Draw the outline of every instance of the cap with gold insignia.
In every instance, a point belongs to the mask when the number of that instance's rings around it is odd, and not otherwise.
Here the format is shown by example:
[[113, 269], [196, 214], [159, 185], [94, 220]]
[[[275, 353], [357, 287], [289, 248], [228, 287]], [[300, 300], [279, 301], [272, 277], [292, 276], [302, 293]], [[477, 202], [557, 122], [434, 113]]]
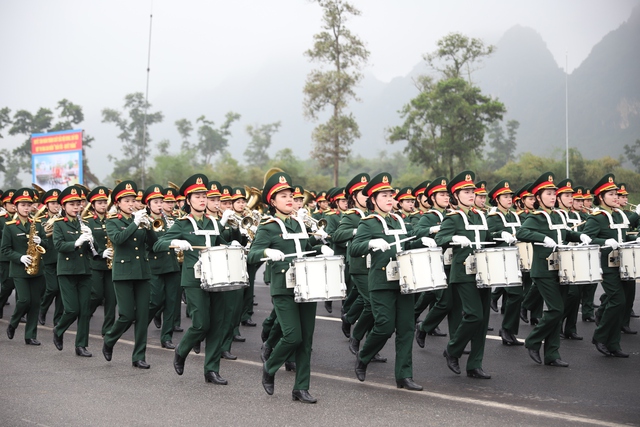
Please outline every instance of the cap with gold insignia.
[[192, 193], [201, 192], [207, 192], [208, 188], [208, 178], [203, 174], [195, 174], [185, 180], [180, 189], [180, 194], [186, 197]]
[[233, 190], [231, 186], [228, 186], [224, 185], [222, 186], [221, 187], [221, 196], [220, 200], [223, 201], [228, 201], [232, 200], [232, 194]]
[[136, 201], [142, 202], [144, 197], [144, 191], [142, 190], [138, 190], [136, 196]]
[[2, 202], [3, 204], [8, 202], [10, 203], [12, 198], [16, 191], [15, 189], [7, 189], [3, 194]]
[[[266, 182], [263, 189], [262, 194], [262, 199], [265, 204], [269, 204], [271, 200], [278, 192], [288, 189], [294, 191], [292, 186], [291, 177], [287, 173], [283, 172], [279, 172], [272, 175]], [[323, 200], [326, 200], [326, 192], [323, 192]]]
[[573, 189], [574, 184], [572, 180], [570, 179], [565, 179], [561, 181], [557, 184], [556, 196], [557, 195], [564, 193], [573, 193], [574, 191], [574, 187]]
[[42, 203], [45, 204], [52, 202], [57, 202], [60, 191], [60, 190], [55, 188], [49, 190], [44, 193]]
[[114, 202], [118, 202], [121, 198], [129, 196], [137, 196], [137, 186], [135, 182], [130, 180], [126, 180], [121, 182], [115, 186], [112, 192], [112, 198]]
[[366, 173], [359, 173], [349, 181], [345, 188], [345, 192], [349, 195], [353, 194], [356, 191], [361, 190], [367, 185], [370, 180], [370, 176]]
[[33, 203], [35, 200], [35, 191], [30, 188], [20, 188], [14, 192], [11, 198], [11, 203], [16, 204], [22, 202], [26, 202]]
[[220, 197], [221, 195], [221, 188], [222, 186], [220, 182], [213, 180], [209, 182], [207, 194], [207, 197]]
[[76, 186], [69, 186], [60, 192], [57, 201], [62, 205], [69, 202], [78, 201], [82, 201], [81, 194], [81, 189]]
[[413, 190], [413, 193], [416, 198], [420, 197], [419, 196], [424, 194], [426, 197], [426, 190], [428, 186], [429, 186], [431, 182], [430, 180], [426, 180], [415, 186]]
[[593, 196], [591, 192], [591, 189], [587, 188], [585, 188], [583, 195], [583, 199], [586, 200], [592, 200], [593, 198]]
[[531, 197], [535, 196], [530, 192], [530, 188], [534, 184], [530, 182], [528, 183], [527, 183], [522, 187], [515, 193], [514, 201], [517, 200], [522, 199], [525, 197]]
[[176, 200], [176, 190], [170, 187], [169, 187], [162, 189], [163, 201], [168, 202], [175, 202]]
[[502, 180], [495, 185], [488, 194], [491, 204], [496, 205], [497, 199], [500, 195], [509, 194], [515, 194], [511, 187], [509, 180]]
[[555, 175], [551, 172], [545, 172], [538, 177], [534, 182], [531, 187], [530, 192], [534, 195], [543, 190], [548, 189], [552, 189], [556, 190], [557, 188], [555, 184], [554, 185]]
[[369, 197], [375, 193], [383, 191], [394, 191], [394, 188], [391, 186], [392, 178], [390, 174], [386, 172], [382, 172], [370, 179], [369, 183], [362, 189], [363, 193]]
[[487, 196], [488, 194], [486, 189], [487, 185], [486, 181], [480, 181], [475, 184], [476, 189], [474, 191], [475, 194], [481, 196]]
[[234, 201], [238, 200], [242, 198], [247, 199], [247, 196], [244, 188], [240, 187], [236, 187], [232, 189], [232, 193], [231, 198]]
[[332, 201], [334, 202], [341, 199], [346, 199], [345, 191], [345, 187], [338, 187], [336, 188], [335, 188], [332, 194]]
[[618, 184], [618, 195], [627, 196], [628, 194], [627, 188], [627, 184], [625, 183], [622, 183]]
[[326, 191], [326, 200], [331, 203], [332, 201], [333, 203], [333, 198], [334, 192], [337, 188], [338, 187], [332, 187]]
[[88, 200], [91, 204], [95, 201], [104, 200], [108, 200], [108, 197], [110, 193], [110, 191], [107, 187], [103, 186], [99, 186], [95, 188], [88, 194]]
[[163, 188], [159, 185], [155, 184], [150, 186], [144, 191], [142, 200], [144, 204], [148, 204], [150, 200], [159, 198], [163, 200], [164, 197], [162, 193]]
[[178, 194], [175, 198], [176, 201], [178, 202], [186, 200], [185, 196], [181, 194]]
[[405, 187], [400, 189], [395, 198], [397, 201], [408, 200], [415, 200], [415, 196], [413, 194], [413, 189], [410, 187]]
[[576, 186], [572, 188], [574, 189], [573, 198], [575, 200], [583, 200], [584, 192], [584, 187], [580, 186]]
[[592, 187], [591, 192], [595, 198], [594, 202], [598, 202], [598, 196], [602, 193], [612, 190], [619, 190], [615, 182], [615, 176], [611, 173], [605, 175]]
[[293, 198], [304, 198], [304, 188], [300, 186], [294, 186], [293, 193]]
[[447, 188], [448, 182], [447, 178], [443, 176], [436, 178], [429, 183], [426, 187], [425, 192], [424, 190], [426, 196], [429, 197], [435, 193], [440, 192], [447, 192], [448, 190]]
[[327, 191], [319, 191], [316, 197], [316, 202], [328, 201], [327, 200]]
[[457, 175], [448, 183], [447, 188], [452, 194], [459, 190], [466, 189], [474, 189], [475, 191], [476, 186], [474, 183], [475, 175], [476, 174], [472, 171], [467, 170], [462, 172]]

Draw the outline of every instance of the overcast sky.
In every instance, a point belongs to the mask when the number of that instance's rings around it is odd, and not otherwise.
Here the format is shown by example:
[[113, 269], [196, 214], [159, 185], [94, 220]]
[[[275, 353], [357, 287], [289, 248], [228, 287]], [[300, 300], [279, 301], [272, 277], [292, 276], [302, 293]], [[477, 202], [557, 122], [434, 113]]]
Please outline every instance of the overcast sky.
[[[190, 93], [214, 88], [230, 76], [245, 73], [271, 61], [288, 62], [299, 58], [312, 45], [312, 35], [320, 30], [321, 11], [317, 4], [306, 0], [245, 0], [223, 1], [201, 0], [117, 0], [101, 1], [79, 0], [1, 0], [0, 5], [0, 38], [2, 42], [0, 74], [0, 108], [6, 106], [13, 110], [24, 109], [34, 112], [40, 107], [53, 108], [59, 99], [66, 98], [83, 107], [86, 116], [85, 127], [93, 136], [100, 133], [99, 127], [114, 127], [100, 122], [100, 110], [105, 107], [120, 108], [124, 94], [145, 90], [150, 16], [153, 12], [150, 101], [164, 91]], [[438, 39], [451, 32], [458, 31], [494, 42], [509, 28], [517, 24], [532, 27], [540, 33], [560, 66], [564, 68], [566, 52], [569, 58], [569, 72], [577, 67], [601, 38], [625, 21], [639, 0], [351, 0], [362, 12], [362, 16], [352, 20], [348, 25], [367, 45], [371, 55], [367, 71], [382, 81], [405, 75], [420, 61], [422, 54], [433, 50]], [[4, 147], [14, 147], [20, 141], [6, 136], [0, 143]], [[111, 169], [105, 161], [95, 166], [100, 177]], [[99, 152], [118, 154], [118, 149], [112, 142], [109, 148], [102, 147]], [[154, 102], [154, 109], [162, 111], [164, 106]]]

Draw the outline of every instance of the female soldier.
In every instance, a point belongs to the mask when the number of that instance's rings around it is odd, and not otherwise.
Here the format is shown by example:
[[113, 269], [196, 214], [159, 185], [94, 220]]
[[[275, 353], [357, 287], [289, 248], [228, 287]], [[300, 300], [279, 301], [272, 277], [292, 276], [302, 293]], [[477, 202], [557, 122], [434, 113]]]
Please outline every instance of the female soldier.
[[145, 358], [149, 317], [149, 306], [151, 285], [150, 280], [151, 274], [146, 252], [156, 240], [156, 236], [152, 229], [146, 209], [135, 210], [137, 186], [133, 181], [123, 181], [116, 186], [112, 193], [112, 199], [117, 205], [119, 213], [112, 217], [108, 218], [106, 225], [107, 234], [113, 245], [114, 255], [112, 272], [119, 316], [113, 326], [105, 336], [102, 351], [107, 362], [111, 360], [114, 346], [120, 338], [129, 328], [135, 320], [135, 341], [132, 356], [132, 366], [142, 369], [149, 369], [150, 365], [146, 362]]
[[542, 364], [539, 351], [544, 340], [544, 361], [546, 365], [567, 368], [569, 364], [561, 359], [559, 355], [561, 322], [568, 290], [568, 286], [560, 286], [557, 271], [548, 269], [548, 263], [547, 259], [557, 245], [570, 241], [588, 243], [592, 240], [586, 235], [582, 235], [569, 229], [562, 215], [554, 210], [557, 188], [554, 183], [554, 173], [548, 172], [541, 175], [534, 183], [531, 190], [536, 199], [536, 204], [539, 208], [530, 215], [516, 232], [517, 240], [533, 243], [533, 257], [531, 271], [531, 275], [547, 307], [540, 321], [525, 340], [525, 346], [534, 362]]
[[[413, 381], [412, 362], [412, 347], [414, 324], [413, 315], [414, 295], [400, 293], [399, 280], [391, 280], [387, 278], [386, 270], [391, 258], [395, 259], [396, 253], [404, 249], [400, 241], [407, 233], [403, 218], [390, 212], [393, 207], [394, 191], [391, 185], [391, 176], [387, 173], [381, 173], [373, 178], [362, 191], [368, 196], [367, 208], [374, 213], [361, 220], [352, 244], [350, 253], [352, 257], [371, 255], [371, 265], [368, 276], [368, 289], [374, 321], [374, 325], [363, 346], [356, 356], [355, 372], [357, 379], [364, 382], [368, 365], [395, 331], [396, 335], [396, 350], [395, 373], [397, 387], [412, 390], [424, 389]], [[435, 246], [433, 239], [425, 237], [418, 241], [418, 245]]]
[[[303, 257], [303, 252], [313, 250], [303, 222], [299, 219], [290, 217], [293, 207], [293, 189], [289, 175], [283, 172], [278, 172], [269, 177], [265, 184], [262, 194], [263, 202], [269, 205], [272, 218], [263, 222], [259, 227], [248, 256], [248, 263], [258, 263], [264, 256], [272, 263], [270, 291], [273, 303], [283, 335], [263, 365], [262, 384], [267, 394], [272, 395], [274, 391], [274, 375], [291, 354], [295, 352], [296, 376], [291, 398], [306, 403], [317, 403], [316, 399], [309, 394], [310, 368], [310, 360], [317, 302], [295, 303], [293, 289], [286, 286], [285, 274], [290, 265], [284, 254], [296, 253], [298, 258]], [[326, 255], [332, 255], [333, 251], [326, 246], [322, 246], [321, 252]]]
[[[40, 298], [45, 286], [45, 279], [43, 274], [42, 259], [37, 267], [35, 274], [29, 274], [25, 269], [35, 261], [27, 252], [28, 244], [28, 238], [33, 221], [28, 215], [35, 198], [34, 191], [29, 188], [22, 188], [18, 190], [11, 190], [10, 203], [16, 207], [17, 219], [5, 222], [2, 235], [1, 252], [9, 264], [7, 275], [12, 279], [16, 289], [16, 306], [7, 327], [7, 335], [9, 339], [13, 339], [17, 327], [22, 316], [27, 315], [25, 327], [25, 344], [30, 345], [41, 345], [37, 338], [37, 322]], [[36, 233], [33, 237], [33, 242], [46, 248], [47, 240], [42, 238], [45, 234], [41, 224], [36, 221], [35, 226]], [[4, 200], [5, 204], [10, 201]]]
[[48, 310], [55, 298], [53, 321], [54, 326], [58, 323], [63, 313], [63, 306], [60, 291], [57, 273], [57, 268], [58, 254], [52, 244], [53, 221], [57, 218], [61, 216], [61, 207], [57, 200], [61, 190], [55, 189], [51, 189], [44, 193], [42, 203], [47, 206], [47, 214], [41, 220], [49, 241], [48, 250], [43, 256], [44, 266], [43, 264], [46, 283], [46, 288], [41, 300], [38, 320], [41, 325], [45, 324]]
[[54, 223], [53, 236], [53, 242], [58, 254], [57, 271], [61, 294], [63, 301], [64, 312], [59, 322], [53, 329], [53, 342], [58, 350], [63, 350], [63, 334], [77, 318], [77, 331], [75, 343], [75, 351], [78, 356], [91, 357], [91, 353], [87, 351], [90, 315], [91, 283], [91, 270], [89, 262], [90, 257], [97, 256], [90, 227], [82, 222], [81, 213], [81, 200], [80, 191], [76, 186], [71, 186], [62, 191], [57, 199], [62, 207], [64, 216]]
[[220, 376], [219, 371], [225, 320], [224, 296], [219, 292], [207, 292], [200, 287], [200, 280], [195, 277], [194, 267], [198, 259], [198, 253], [193, 251], [192, 246], [202, 246], [211, 247], [227, 243], [220, 234], [220, 227], [215, 219], [205, 214], [207, 203], [208, 179], [204, 174], [195, 174], [186, 180], [180, 188], [180, 194], [185, 195], [187, 215], [176, 221], [169, 231], [154, 246], [154, 251], [167, 250], [172, 246], [183, 250], [185, 255], [183, 264], [181, 285], [184, 289], [187, 301], [187, 311], [191, 314], [192, 323], [175, 350], [174, 361], [174, 369], [178, 375], [183, 375], [186, 358], [191, 349], [206, 338], [204, 369], [205, 382], [223, 385], [229, 384], [227, 380]]

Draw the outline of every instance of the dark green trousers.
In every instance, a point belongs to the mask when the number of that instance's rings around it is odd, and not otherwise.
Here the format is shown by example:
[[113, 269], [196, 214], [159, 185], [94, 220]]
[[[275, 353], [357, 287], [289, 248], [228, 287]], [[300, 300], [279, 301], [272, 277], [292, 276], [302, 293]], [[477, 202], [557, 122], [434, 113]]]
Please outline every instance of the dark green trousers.
[[39, 304], [42, 291], [45, 287], [45, 279], [43, 275], [31, 278], [16, 278], [11, 281], [15, 284], [16, 292], [16, 306], [10, 320], [10, 325], [17, 329], [21, 317], [27, 314], [27, 321], [25, 325], [25, 339], [37, 339], [37, 319], [39, 311]]
[[582, 285], [570, 285], [568, 292], [563, 315], [561, 331], [565, 334], [577, 333], [577, 321], [580, 305], [582, 293]]
[[[433, 307], [427, 314], [423, 322], [422, 323], [421, 330], [425, 332], [432, 332], [442, 321], [446, 317], [448, 318], [449, 330], [450, 332], [455, 330], [459, 324], [459, 320], [454, 324], [453, 320], [457, 317], [452, 314], [453, 304], [453, 290], [451, 286], [448, 286], [447, 288], [430, 292], [434, 294], [436, 299]], [[458, 314], [458, 319], [460, 319], [462, 315]]]
[[630, 326], [630, 320], [636, 293], [636, 280], [627, 280], [622, 282], [622, 284], [625, 296], [625, 308], [623, 316], [622, 326]]
[[272, 298], [278, 322], [282, 331], [282, 337], [274, 347], [269, 359], [266, 363], [266, 369], [270, 375], [274, 375], [289, 358], [291, 354], [295, 354], [296, 374], [293, 390], [309, 390], [310, 378], [310, 362], [313, 337], [315, 326], [315, 319], [317, 303], [295, 303], [293, 296], [287, 295], [277, 295]]
[[262, 324], [262, 333], [261, 335], [269, 336], [270, 332], [274, 325], [276, 320], [276, 316], [275, 309], [273, 309], [270, 313], [265, 319]]
[[535, 278], [534, 283], [543, 298], [547, 308], [544, 312], [540, 321], [529, 334], [525, 341], [526, 348], [530, 349], [539, 350], [544, 340], [544, 363], [551, 362], [557, 359], [561, 358], [559, 353], [560, 343], [560, 333], [562, 318], [564, 311], [564, 302], [569, 291], [569, 286], [561, 286], [557, 278]]
[[618, 273], [604, 273], [603, 276], [602, 286], [606, 294], [606, 305], [604, 309], [599, 323], [594, 332], [593, 339], [598, 342], [605, 344], [609, 351], [621, 351], [620, 345], [621, 329], [626, 307], [625, 291]]
[[0, 262], [0, 314], [2, 314], [5, 305], [14, 289], [15, 289], [14, 279], [9, 277], [10, 262]]
[[246, 288], [222, 292], [222, 296], [224, 300], [224, 308], [225, 312], [224, 316], [226, 324], [224, 325], [222, 347], [222, 351], [230, 351], [232, 346], [233, 338], [239, 331], [237, 328], [241, 321], [244, 307], [244, 292]]
[[104, 342], [108, 347], [113, 347], [124, 333], [128, 330], [135, 320], [134, 332], [135, 340], [132, 355], [132, 362], [134, 362], [145, 359], [147, 341], [148, 319], [150, 292], [151, 285], [149, 280], [119, 280], [113, 282], [115, 290], [119, 316], [112, 327], [104, 338]]
[[92, 270], [91, 278], [92, 282], [90, 306], [90, 311], [91, 315], [95, 312], [98, 306], [102, 303], [104, 315], [101, 332], [104, 337], [108, 331], [112, 328], [115, 322], [116, 300], [115, 288], [113, 283], [111, 270]]
[[63, 313], [63, 309], [62, 296], [61, 298], [57, 272], [57, 264], [44, 264], [44, 273], [46, 284], [46, 288], [42, 297], [40, 307], [40, 313], [46, 317], [46, 315], [51, 305], [55, 299], [55, 304], [53, 320], [53, 324], [56, 325], [59, 321]]
[[478, 288], [474, 282], [466, 282], [464, 283], [455, 283], [450, 285], [458, 293], [462, 309], [465, 314], [458, 326], [451, 335], [447, 350], [451, 356], [460, 358], [467, 344], [471, 341], [471, 348], [466, 367], [467, 370], [482, 368], [482, 364], [486, 339], [486, 333], [488, 328], [491, 293], [491, 288]]
[[594, 301], [595, 295], [597, 288], [598, 283], [594, 283], [581, 286], [582, 290], [581, 294], [582, 318], [583, 320], [587, 318], [595, 316]]
[[355, 320], [355, 312], [353, 317], [347, 316], [347, 319], [351, 325], [355, 323], [355, 326], [352, 331], [351, 336], [355, 339], [362, 341], [365, 335], [369, 333], [373, 327], [374, 323], [374, 318], [372, 313], [370, 297], [368, 289], [368, 275], [359, 275], [351, 275], [355, 285], [358, 288], [359, 294], [362, 298], [363, 302], [363, 308], [359, 317]]
[[173, 336], [173, 327], [175, 320], [175, 308], [176, 300], [179, 300], [182, 289], [180, 285], [181, 275], [179, 271], [177, 272], [164, 273], [159, 275], [151, 274], [151, 294], [149, 308], [149, 320], [147, 324], [150, 324], [156, 314], [162, 312], [163, 320], [162, 324], [160, 341], [163, 342], [171, 341]]
[[62, 317], [54, 329], [54, 333], [61, 337], [76, 319], [77, 321], [77, 331], [75, 343], [75, 347], [87, 347], [88, 343], [90, 312], [91, 280], [91, 275], [60, 275], [58, 277], [63, 304], [64, 309]]
[[435, 291], [421, 292], [418, 296], [414, 306], [414, 322], [417, 322], [420, 316], [430, 305], [435, 306], [437, 301], [440, 290]]
[[502, 329], [512, 333], [512, 334], [517, 335], [519, 331], [520, 319], [520, 311], [524, 297], [523, 293], [524, 291], [522, 286], [516, 286], [512, 287], [503, 287], [503, 304], [505, 304], [505, 311], [502, 323]]
[[374, 356], [380, 352], [394, 332], [396, 333], [395, 348], [396, 352], [395, 369], [396, 380], [413, 377], [412, 362], [412, 352], [414, 325], [413, 313], [414, 301], [414, 294], [401, 294], [399, 290], [378, 290], [369, 292], [374, 323], [373, 327], [359, 353], [359, 358], [363, 363], [368, 364]]
[[242, 306], [241, 321], [245, 321], [251, 319], [254, 313], [253, 307], [254, 297], [255, 279], [257, 271], [260, 267], [260, 264], [251, 264], [247, 265], [247, 269], [249, 280], [249, 286], [243, 289], [243, 301]]
[[525, 294], [524, 299], [522, 303], [522, 307], [531, 312], [531, 317], [540, 319], [542, 316], [544, 300], [539, 290], [535, 280], [532, 277], [532, 282], [527, 293]]

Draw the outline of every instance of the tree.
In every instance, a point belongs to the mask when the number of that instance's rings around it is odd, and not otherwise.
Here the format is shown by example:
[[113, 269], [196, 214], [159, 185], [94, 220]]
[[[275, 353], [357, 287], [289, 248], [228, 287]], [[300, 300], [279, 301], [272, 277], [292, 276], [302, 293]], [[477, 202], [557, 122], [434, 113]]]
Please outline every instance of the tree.
[[26, 110], [18, 110], [14, 115], [12, 127], [8, 130], [10, 135], [24, 135], [27, 137], [23, 143], [13, 150], [14, 158], [12, 159], [18, 163], [18, 171], [30, 172], [32, 167], [31, 160], [31, 135], [35, 133], [42, 133], [46, 132], [51, 128], [54, 117], [52, 111], [46, 108], [40, 108], [35, 115]]
[[491, 55], [495, 49], [493, 45], [485, 46], [481, 39], [470, 38], [460, 33], [451, 33], [437, 42], [438, 49], [430, 54], [423, 55], [423, 59], [427, 62], [430, 67], [439, 72], [446, 78], [462, 78], [463, 68], [467, 68], [468, 83], [471, 83], [470, 74], [477, 68], [471, 68], [480, 64], [483, 58]]
[[[144, 165], [146, 157], [150, 154], [150, 139], [145, 131], [145, 113], [152, 105], [145, 101], [144, 96], [140, 91], [125, 96], [124, 112], [106, 108], [102, 110], [102, 123], [114, 123], [120, 131], [118, 138], [122, 143], [123, 158], [117, 158], [109, 154], [108, 159], [116, 164], [111, 176], [121, 179], [133, 179], [144, 187], [145, 183], [144, 177], [146, 173]], [[162, 122], [163, 116], [162, 112], [146, 113], [146, 126]]]
[[182, 150], [188, 150], [194, 147], [192, 145], [189, 141], [193, 127], [192, 123], [188, 119], [183, 118], [175, 122], [176, 127], [182, 139], [182, 143], [181, 146]]
[[[3, 107], [5, 108], [0, 109], [0, 139], [4, 138], [1, 132], [6, 126], [11, 125], [11, 120], [10, 116], [11, 110], [7, 107]], [[5, 166], [5, 162], [6, 154], [4, 155], [0, 155], [0, 172], [6, 172]], [[7, 150], [2, 150], [5, 151]]]
[[277, 122], [258, 126], [247, 125], [246, 130], [251, 139], [244, 153], [245, 158], [248, 164], [260, 168], [264, 168], [265, 165], [269, 163], [269, 156], [267, 152], [271, 145], [272, 137], [279, 129], [281, 122]]
[[640, 139], [637, 139], [633, 145], [624, 145], [625, 155], [626, 159], [631, 162], [634, 167], [636, 172], [640, 173]]
[[350, 147], [355, 139], [360, 137], [359, 127], [352, 114], [346, 111], [348, 102], [352, 99], [358, 101], [354, 89], [364, 76], [360, 71], [368, 61], [369, 53], [362, 41], [345, 26], [350, 16], [358, 16], [362, 13], [349, 3], [342, 0], [317, 0], [323, 11], [323, 30], [314, 36], [314, 47], [306, 51], [305, 55], [312, 61], [317, 61], [330, 67], [326, 70], [321, 68], [313, 71], [308, 75], [303, 92], [305, 96], [303, 110], [305, 118], [314, 122], [319, 120], [320, 114], [328, 108], [331, 115], [328, 121], [317, 126], [312, 133], [312, 139], [315, 143], [311, 156], [318, 161], [321, 167], [332, 166], [334, 185], [338, 185], [339, 167], [340, 162], [345, 160], [350, 154]]
[[203, 158], [203, 164], [210, 164], [212, 157], [224, 151], [228, 145], [228, 139], [231, 135], [230, 129], [231, 125], [242, 117], [238, 114], [233, 112], [228, 112], [225, 117], [225, 122], [218, 128], [213, 128], [214, 122], [206, 119], [204, 115], [200, 116], [195, 123], [202, 123], [198, 129], [198, 139], [197, 148]]
[[494, 122], [489, 125], [487, 136], [489, 145], [493, 150], [489, 155], [490, 159], [489, 160], [494, 169], [498, 169], [510, 162], [515, 160], [515, 151], [517, 146], [516, 137], [519, 126], [519, 122], [516, 120], [511, 120], [506, 123], [507, 133], [506, 137], [503, 129], [499, 121]]

